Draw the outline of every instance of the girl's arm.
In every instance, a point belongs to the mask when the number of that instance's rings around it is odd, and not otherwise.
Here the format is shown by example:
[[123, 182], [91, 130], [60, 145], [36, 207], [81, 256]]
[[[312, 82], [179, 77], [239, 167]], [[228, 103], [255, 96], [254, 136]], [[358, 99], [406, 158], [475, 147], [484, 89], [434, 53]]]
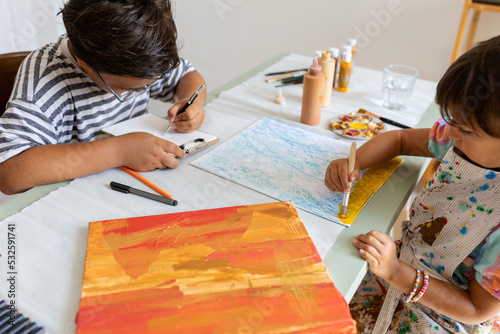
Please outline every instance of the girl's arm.
[[347, 159], [338, 159], [331, 162], [326, 171], [325, 180], [325, 185], [332, 191], [349, 191], [349, 181], [353, 182], [359, 179], [360, 170], [379, 165], [384, 163], [397, 156], [402, 155], [432, 157], [431, 153], [428, 149], [428, 136], [430, 129], [409, 129], [407, 130], [401, 130], [389, 131], [371, 139], [360, 147], [356, 153], [356, 162], [354, 170], [351, 175], [347, 175], [348, 171], [348, 166]]
[[[462, 323], [469, 324], [477, 324], [485, 321], [500, 313], [500, 300], [487, 292], [474, 278], [466, 291], [450, 283], [430, 277], [427, 289], [419, 302], [435, 311]], [[391, 237], [379, 231], [372, 231], [366, 234], [356, 236], [353, 243], [359, 250], [360, 255], [369, 263], [371, 271], [382, 278], [402, 292], [408, 294], [412, 291], [416, 278], [416, 270], [408, 264], [398, 259], [396, 255], [396, 247]], [[423, 285], [423, 278], [421, 279], [417, 293]]]

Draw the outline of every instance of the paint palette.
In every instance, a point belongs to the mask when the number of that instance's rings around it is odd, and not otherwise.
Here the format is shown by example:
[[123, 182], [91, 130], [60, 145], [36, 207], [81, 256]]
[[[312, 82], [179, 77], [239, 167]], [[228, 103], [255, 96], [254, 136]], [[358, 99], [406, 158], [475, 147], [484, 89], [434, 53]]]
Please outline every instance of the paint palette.
[[343, 115], [329, 121], [329, 128], [335, 133], [341, 136], [353, 139], [369, 140], [386, 130], [385, 124], [369, 115], [354, 112], [349, 114]]

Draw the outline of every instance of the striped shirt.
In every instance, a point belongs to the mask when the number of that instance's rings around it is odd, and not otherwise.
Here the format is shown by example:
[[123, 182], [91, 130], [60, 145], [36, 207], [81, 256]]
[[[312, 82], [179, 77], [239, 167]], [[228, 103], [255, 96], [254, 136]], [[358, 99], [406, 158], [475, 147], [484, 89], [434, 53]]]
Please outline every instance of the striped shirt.
[[62, 35], [56, 43], [49, 44], [31, 53], [23, 62], [18, 72], [12, 93], [5, 112], [0, 118], [0, 163], [30, 148], [40, 145], [77, 143], [93, 141], [107, 136], [102, 129], [113, 124], [147, 113], [148, 101], [150, 97], [167, 102], [174, 100], [176, 87], [182, 77], [187, 73], [195, 70], [189, 61], [182, 59], [179, 66], [170, 72], [165, 79], [159, 80], [142, 93], [133, 98], [122, 103], [112, 94], [99, 88], [83, 71], [69, 51], [67, 37]]

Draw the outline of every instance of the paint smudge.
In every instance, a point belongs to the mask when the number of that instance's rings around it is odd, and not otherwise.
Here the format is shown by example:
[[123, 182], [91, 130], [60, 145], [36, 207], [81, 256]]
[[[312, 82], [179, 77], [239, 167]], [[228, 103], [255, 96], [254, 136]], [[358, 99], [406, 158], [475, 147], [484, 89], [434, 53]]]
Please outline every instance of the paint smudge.
[[460, 234], [464, 235], [467, 234], [468, 231], [466, 226], [465, 225], [464, 223], [460, 228], [460, 230], [459, 228]]
[[476, 189], [476, 191], [485, 191], [489, 189], [489, 185], [487, 184], [485, 184], [481, 186]]
[[[343, 202], [341, 202], [338, 209], [339, 212], [337, 217], [340, 219], [344, 220], [347, 219], [347, 213], [345, 214], [342, 213], [342, 210]], [[347, 210], [349, 211], [348, 207]]]
[[448, 223], [447, 219], [444, 217], [440, 217], [438, 218], [420, 225], [416, 228], [419, 228], [419, 232], [421, 235], [422, 241], [431, 246], [440, 234], [445, 225]]
[[496, 173], [495, 173], [492, 171], [489, 172], [489, 173], [485, 175], [485, 178], [492, 180], [493, 179], [496, 177]]
[[470, 206], [467, 202], [463, 201], [460, 201], [458, 204], [458, 206], [462, 212], [465, 212], [469, 210], [470, 208], [471, 210], [471, 204]]
[[451, 174], [447, 172], [442, 172], [439, 176], [438, 178], [441, 183], [452, 184], [456, 183], [455, 182], [451, 180], [452, 174]]
[[474, 197], [470, 197], [470, 199], [469, 199], [471, 202], [476, 203], [477, 199]]
[[425, 205], [421, 203], [418, 204], [425, 210], [429, 210], [436, 211], [436, 209], [432, 207]]
[[420, 260], [427, 266], [431, 268], [434, 268], [431, 264], [423, 259]]

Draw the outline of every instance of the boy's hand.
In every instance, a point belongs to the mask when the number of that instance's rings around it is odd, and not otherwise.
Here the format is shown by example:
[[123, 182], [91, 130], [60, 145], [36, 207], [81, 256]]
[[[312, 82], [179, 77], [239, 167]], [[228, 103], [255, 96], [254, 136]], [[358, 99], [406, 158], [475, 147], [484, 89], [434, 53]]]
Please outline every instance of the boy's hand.
[[119, 142], [119, 153], [122, 158], [122, 164], [137, 171], [150, 171], [155, 169], [176, 168], [179, 164], [178, 158], [184, 158], [185, 154], [183, 150], [173, 143], [148, 133], [140, 132], [137, 132], [115, 137]]
[[373, 273], [391, 283], [393, 277], [398, 273], [401, 262], [397, 257], [395, 243], [392, 238], [383, 232], [373, 230], [369, 232], [370, 233], [357, 235], [353, 241], [353, 245], [358, 248], [361, 256], [369, 263], [370, 269]]
[[172, 124], [172, 128], [181, 133], [191, 132], [198, 129], [202, 124], [205, 117], [205, 113], [201, 105], [195, 101], [188, 107], [184, 113], [177, 115], [178, 111], [185, 105], [189, 98], [185, 98], [180, 100], [171, 107], [168, 112], [169, 119], [171, 122], [175, 120], [175, 123]]
[[359, 179], [360, 172], [359, 167], [357, 161], [356, 161], [353, 172], [348, 176], [348, 158], [345, 158], [332, 161], [327, 168], [324, 181], [328, 189], [332, 191], [344, 192], [345, 191], [350, 191], [350, 187], [349, 182], [353, 182]]

